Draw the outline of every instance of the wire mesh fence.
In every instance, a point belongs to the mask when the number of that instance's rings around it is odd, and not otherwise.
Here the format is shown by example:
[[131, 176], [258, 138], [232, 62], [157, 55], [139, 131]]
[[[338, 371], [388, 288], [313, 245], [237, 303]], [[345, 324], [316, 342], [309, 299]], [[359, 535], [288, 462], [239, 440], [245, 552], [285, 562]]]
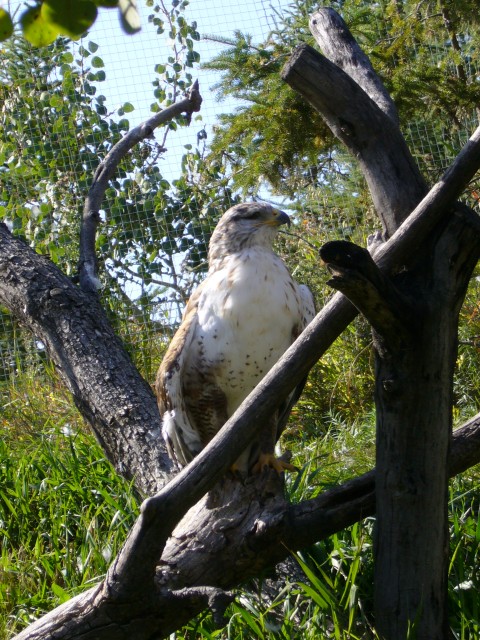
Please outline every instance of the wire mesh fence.
[[[18, 38], [0, 58], [0, 82], [2, 123], [0, 216], [14, 230], [22, 233], [36, 250], [48, 255], [73, 279], [79, 252], [77, 240], [83, 202], [98, 162], [127, 130], [148, 118], [158, 106], [177, 99], [198, 76], [204, 101], [200, 117], [187, 126], [181, 120], [157, 132], [156, 139], [144, 142], [125, 160], [106, 194], [98, 243], [104, 303], [114, 323], [144, 374], [151, 379], [192, 289], [205, 274], [208, 239], [220, 214], [240, 198], [225, 173], [202, 165], [220, 112], [234, 112], [242, 102], [229, 96], [220, 104], [212, 87], [219, 79], [214, 70], [194, 66], [219, 54], [239, 31], [251, 34], [253, 43], [267, 42], [285, 11], [292, 11], [292, 5], [282, 0], [230, 4], [216, 0], [183, 6], [176, 0], [172, 6], [160, 2], [152, 13], [145, 10], [142, 32], [131, 38], [121, 31], [112, 12], [104, 11], [88, 36], [77, 43], [58, 42], [46, 51], [33, 50]], [[326, 239], [343, 237], [363, 242], [376, 223], [363, 179], [339, 148], [323, 158], [321, 188], [309, 179], [296, 208], [296, 237], [283, 236], [277, 245], [297, 278], [313, 286], [320, 305], [327, 294], [314, 250]], [[451, 162], [476, 124], [478, 115], [471, 110], [449, 130], [418, 120], [409, 123], [404, 132], [413, 153], [431, 184]], [[21, 328], [7, 310], [0, 307], [0, 383], [7, 399], [9, 386], [27, 370], [42, 370], [46, 359], [42, 344]], [[467, 193], [470, 205], [477, 207], [477, 189], [474, 183]], [[432, 51], [432, 64], [436, 64], [444, 46], [440, 41]], [[468, 77], [477, 77], [476, 67], [469, 61]], [[256, 195], [268, 199], [276, 195], [265, 189]]]

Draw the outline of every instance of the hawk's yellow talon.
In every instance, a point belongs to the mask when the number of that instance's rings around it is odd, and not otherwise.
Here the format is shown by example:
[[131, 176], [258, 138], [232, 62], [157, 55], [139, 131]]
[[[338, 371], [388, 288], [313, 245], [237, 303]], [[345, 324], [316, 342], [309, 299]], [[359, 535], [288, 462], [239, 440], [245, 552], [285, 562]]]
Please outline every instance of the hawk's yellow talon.
[[253, 468], [253, 473], [261, 473], [265, 467], [271, 468], [275, 470], [278, 474], [282, 473], [286, 471], [298, 472], [298, 469], [293, 465], [285, 461], [278, 458], [273, 454], [269, 453], [261, 453], [257, 462]]

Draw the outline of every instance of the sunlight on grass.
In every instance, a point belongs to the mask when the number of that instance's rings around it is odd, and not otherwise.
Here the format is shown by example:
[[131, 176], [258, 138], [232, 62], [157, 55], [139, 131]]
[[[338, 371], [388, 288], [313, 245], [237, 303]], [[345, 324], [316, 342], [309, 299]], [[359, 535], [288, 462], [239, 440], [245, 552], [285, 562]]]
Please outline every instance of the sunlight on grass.
[[47, 383], [43, 388], [16, 387], [11, 394], [11, 400], [4, 409], [0, 426], [0, 638], [6, 638], [18, 631], [41, 614], [101, 580], [112, 558], [117, 553], [136, 517], [137, 507], [130, 486], [119, 478], [92, 437], [86, 433], [81, 420], [62, 390]]
[[[67, 393], [54, 377], [39, 380], [26, 376], [4, 391], [5, 401], [0, 423], [0, 638], [7, 640], [43, 613], [101, 580], [139, 512], [132, 488], [118, 477], [89, 433]], [[238, 590], [236, 601], [228, 608], [225, 627], [217, 630], [209, 613], [205, 613], [171, 636], [172, 640], [220, 639], [225, 640], [323, 640], [375, 640], [373, 613], [373, 519], [368, 519], [313, 545], [294, 556], [298, 567], [291, 576], [269, 584], [260, 579]], [[374, 464], [375, 417], [370, 410], [349, 421], [340, 413], [306, 414], [308, 427], [304, 429], [299, 414], [284, 436], [284, 446], [292, 451], [294, 462], [302, 471], [288, 476], [286, 488], [290, 501], [298, 502], [370, 469]], [[451, 482], [450, 493], [451, 562], [449, 572], [449, 602], [452, 637], [463, 640], [480, 637], [479, 575], [477, 569], [480, 562], [480, 469], [474, 468]]]

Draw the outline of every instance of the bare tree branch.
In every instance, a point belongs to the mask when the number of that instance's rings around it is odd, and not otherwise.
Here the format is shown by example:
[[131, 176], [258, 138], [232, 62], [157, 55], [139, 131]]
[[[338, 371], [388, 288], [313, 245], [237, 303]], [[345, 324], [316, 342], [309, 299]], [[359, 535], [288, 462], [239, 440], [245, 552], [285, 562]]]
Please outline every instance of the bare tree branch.
[[408, 214], [424, 195], [427, 188], [398, 127], [350, 76], [310, 46], [303, 44], [296, 49], [282, 71], [282, 78], [313, 105], [321, 114], [332, 131], [358, 161], [367, 181], [377, 213], [388, 236], [392, 235]]
[[195, 112], [200, 110], [202, 99], [200, 95], [198, 81], [195, 81], [188, 96], [183, 100], [170, 106], [156, 114], [127, 133], [110, 151], [97, 168], [84, 206], [80, 238], [80, 251], [79, 270], [80, 286], [85, 291], [94, 293], [98, 290], [97, 261], [95, 250], [95, 241], [96, 231], [100, 220], [99, 213], [106, 189], [109, 181], [114, 175], [120, 162], [132, 148], [144, 139], [153, 137], [154, 130], [161, 125], [184, 113], [188, 116]]
[[309, 21], [310, 31], [326, 57], [352, 78], [392, 121], [398, 126], [399, 120], [396, 106], [379, 77], [374, 70], [370, 61], [353, 37], [344, 21], [336, 11], [329, 7], [322, 7], [313, 13]]

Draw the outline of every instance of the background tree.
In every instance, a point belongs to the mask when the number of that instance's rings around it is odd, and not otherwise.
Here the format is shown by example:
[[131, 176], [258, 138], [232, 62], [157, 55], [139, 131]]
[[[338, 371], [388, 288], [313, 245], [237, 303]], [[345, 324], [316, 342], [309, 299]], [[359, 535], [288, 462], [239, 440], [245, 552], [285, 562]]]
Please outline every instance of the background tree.
[[[52, 43], [60, 35], [69, 37], [75, 40], [80, 38], [94, 23], [98, 14], [98, 8], [118, 8], [120, 22], [124, 31], [129, 34], [137, 32], [141, 27], [136, 0], [70, 0], [66, 2], [59, 0], [37, 0], [34, 4], [26, 8], [21, 14], [19, 22], [24, 36], [28, 41], [36, 46], [45, 46]], [[11, 37], [14, 31], [14, 19], [8, 10], [1, 8], [0, 13], [0, 41], [6, 40]]]
[[[93, 170], [130, 127], [127, 115], [134, 111], [134, 105], [127, 101], [115, 112], [109, 112], [107, 98], [99, 92], [106, 75], [97, 44], [91, 41], [72, 49], [66, 39], [58, 39], [49, 49], [36, 49], [20, 38], [6, 42], [1, 64], [2, 124], [4, 135], [0, 144], [2, 187], [0, 194], [0, 218], [7, 222], [15, 233], [20, 233], [71, 276], [76, 275], [79, 247], [69, 240], [77, 235], [83, 196], [88, 190]], [[191, 290], [205, 270], [209, 234], [219, 209], [226, 208], [236, 200], [220, 172], [204, 167], [202, 139], [186, 151], [178, 179], [172, 185], [160, 172], [157, 159], [164, 153], [168, 137], [188, 123], [180, 117], [163, 127], [161, 141], [144, 141], [125, 158], [108, 191], [108, 206], [101, 213], [103, 225], [95, 243], [102, 266], [101, 277], [108, 292], [105, 301], [112, 311], [111, 317], [123, 331], [134, 352], [141, 354], [147, 367], [148, 351], [158, 349], [148, 336], [164, 327], [170, 330], [180, 315]], [[167, 27], [176, 34], [170, 63], [157, 65], [152, 110], [168, 106], [192, 85], [191, 69], [197, 57], [194, 47], [199, 32], [183, 18], [184, 6], [177, 4], [168, 11], [164, 6], [153, 9], [150, 17], [160, 34]], [[29, 72], [32, 68], [39, 70], [33, 78]], [[154, 369], [144, 370], [152, 378]]]

